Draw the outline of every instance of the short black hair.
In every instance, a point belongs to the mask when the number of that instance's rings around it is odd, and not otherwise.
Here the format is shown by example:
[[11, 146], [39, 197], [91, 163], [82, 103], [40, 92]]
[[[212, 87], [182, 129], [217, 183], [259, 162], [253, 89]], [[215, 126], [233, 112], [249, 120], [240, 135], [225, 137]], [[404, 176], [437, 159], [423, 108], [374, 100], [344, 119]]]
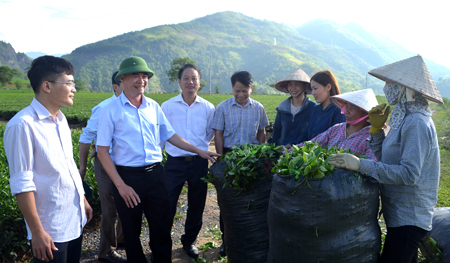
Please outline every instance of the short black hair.
[[44, 81], [54, 81], [62, 74], [70, 75], [75, 76], [75, 70], [72, 64], [68, 61], [64, 59], [57, 57], [46, 55], [37, 58], [33, 60], [27, 74], [35, 94], [39, 94], [39, 89]]
[[253, 84], [253, 78], [251, 74], [247, 71], [237, 71], [232, 75], [231, 80], [232, 85], [234, 88], [235, 83], [238, 82], [239, 82], [248, 87], [251, 87]]
[[112, 78], [112, 84], [120, 85], [121, 81], [119, 79], [117, 82], [116, 77], [119, 71], [117, 71], [113, 73]]
[[178, 75], [178, 79], [181, 80], [182, 75], [185, 69], [190, 68], [191, 68], [197, 71], [199, 75], [200, 81], [202, 77], [200, 69], [196, 66], [190, 63], [187, 63], [183, 65], [179, 70]]

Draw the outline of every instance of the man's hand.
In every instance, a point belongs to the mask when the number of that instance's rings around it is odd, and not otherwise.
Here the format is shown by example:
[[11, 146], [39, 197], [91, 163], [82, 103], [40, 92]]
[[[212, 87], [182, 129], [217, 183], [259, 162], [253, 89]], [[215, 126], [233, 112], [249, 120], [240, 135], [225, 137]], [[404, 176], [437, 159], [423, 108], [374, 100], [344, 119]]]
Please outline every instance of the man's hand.
[[222, 155], [220, 154], [207, 151], [200, 150], [198, 154], [199, 156], [212, 162], [213, 163], [217, 160], [213, 157], [219, 157]]
[[58, 250], [54, 244], [53, 241], [52, 237], [46, 232], [42, 230], [34, 233], [32, 233], [32, 239], [31, 241], [33, 252], [34, 257], [42, 261], [46, 261], [47, 262], [53, 259], [53, 255], [52, 250], [54, 251]]
[[293, 146], [290, 144], [286, 144], [288, 145], [284, 145], [285, 150], [286, 149], [289, 149]]
[[389, 115], [390, 111], [390, 106], [386, 107], [386, 103], [383, 103], [372, 108], [368, 113], [371, 124], [370, 133], [375, 134], [381, 132]]
[[340, 154], [336, 154], [335, 156], [331, 157], [328, 163], [329, 165], [333, 165], [338, 168], [342, 168], [358, 172], [360, 169], [360, 159], [357, 157], [351, 154], [347, 153], [342, 153]]
[[90, 154], [90, 159], [91, 159], [97, 156], [97, 154], [95, 144], [92, 144], [91, 149], [92, 147], [91, 156]]
[[93, 216], [93, 210], [87, 200], [85, 196], [84, 200], [85, 206], [85, 211], [87, 219], [87, 223], [89, 223], [91, 220]]
[[125, 184], [124, 184], [121, 186], [117, 187], [119, 193], [124, 200], [128, 208], [133, 208], [138, 205], [141, 201], [138, 195], [134, 190], [133, 188]]

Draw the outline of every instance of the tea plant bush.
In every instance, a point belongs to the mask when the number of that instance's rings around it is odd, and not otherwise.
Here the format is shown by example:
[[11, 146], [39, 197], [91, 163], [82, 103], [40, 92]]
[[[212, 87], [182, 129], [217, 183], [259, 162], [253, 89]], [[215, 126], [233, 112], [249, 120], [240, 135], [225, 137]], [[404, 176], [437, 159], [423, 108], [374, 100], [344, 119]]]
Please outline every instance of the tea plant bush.
[[[248, 186], [252, 184], [252, 182], [266, 178], [270, 175], [270, 168], [278, 157], [280, 153], [280, 147], [277, 147], [273, 144], [254, 145], [252, 144], [244, 144], [240, 146], [233, 146], [232, 151], [227, 153], [218, 159], [224, 162], [227, 164], [223, 169], [225, 182], [222, 188], [232, 187], [239, 192], [246, 190]], [[204, 178], [202, 180], [213, 183], [215, 179], [215, 175], [209, 174]]]

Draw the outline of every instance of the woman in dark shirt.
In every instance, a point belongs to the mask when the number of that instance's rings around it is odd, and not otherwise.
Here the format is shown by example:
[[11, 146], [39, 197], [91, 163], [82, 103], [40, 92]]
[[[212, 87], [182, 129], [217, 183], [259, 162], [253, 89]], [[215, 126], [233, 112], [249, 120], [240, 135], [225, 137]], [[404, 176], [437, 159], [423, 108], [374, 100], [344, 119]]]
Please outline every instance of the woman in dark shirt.
[[301, 69], [299, 68], [276, 83], [275, 88], [280, 91], [291, 94], [291, 96], [287, 99], [281, 102], [277, 108], [277, 113], [273, 129], [272, 137], [267, 141], [270, 143], [274, 143], [277, 145], [285, 145], [286, 148], [290, 148], [291, 144], [298, 138], [298, 134], [302, 134], [309, 122], [312, 110], [317, 104], [309, 99], [305, 94], [311, 94], [311, 89], [309, 86], [310, 80], [309, 76]]
[[338, 108], [331, 102], [330, 97], [341, 93], [336, 79], [332, 73], [326, 69], [317, 73], [311, 78], [310, 85], [314, 97], [317, 103], [320, 103], [313, 108], [308, 126], [304, 132], [293, 142], [296, 144], [310, 140], [336, 124], [345, 122], [345, 115], [341, 113], [339, 108]]

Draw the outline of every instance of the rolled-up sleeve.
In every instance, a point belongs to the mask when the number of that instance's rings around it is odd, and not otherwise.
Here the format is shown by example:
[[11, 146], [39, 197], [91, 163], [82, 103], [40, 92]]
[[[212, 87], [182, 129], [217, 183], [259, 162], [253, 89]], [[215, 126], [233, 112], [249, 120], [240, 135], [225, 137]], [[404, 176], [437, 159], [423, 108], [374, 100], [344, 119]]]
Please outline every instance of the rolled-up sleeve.
[[13, 196], [20, 193], [25, 192], [35, 191], [36, 187], [33, 181], [33, 143], [32, 134], [29, 128], [26, 124], [15, 124], [17, 125], [8, 126], [5, 131], [4, 136], [4, 147], [8, 162], [10, 174], [10, 181], [11, 192]]

